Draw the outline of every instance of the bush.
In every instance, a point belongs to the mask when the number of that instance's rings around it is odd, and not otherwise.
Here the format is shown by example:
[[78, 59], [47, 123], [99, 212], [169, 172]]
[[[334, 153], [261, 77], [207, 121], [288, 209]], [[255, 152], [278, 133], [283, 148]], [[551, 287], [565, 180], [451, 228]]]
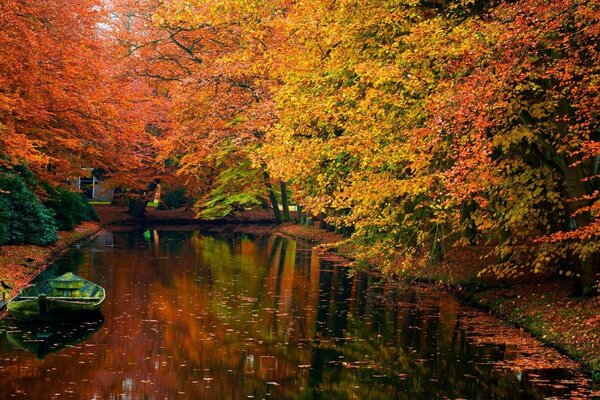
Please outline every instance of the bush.
[[54, 211], [57, 225], [59, 230], [73, 230], [81, 221], [98, 221], [98, 217], [91, 205], [84, 199], [82, 195], [74, 192], [66, 188], [60, 187], [52, 187], [45, 184], [45, 189], [48, 195], [48, 199], [43, 204]]
[[214, 183], [214, 188], [202, 202], [199, 207], [199, 216], [204, 219], [210, 220], [219, 219], [227, 216], [234, 212], [242, 210], [246, 208], [252, 208], [261, 204], [261, 199], [267, 197], [267, 193], [262, 170], [253, 168], [250, 160], [245, 160], [238, 163], [234, 163], [220, 172], [218, 177]]
[[[8, 243], [9, 236], [8, 225], [5, 221], [9, 221], [8, 220], [10, 216], [9, 209], [9, 203], [7, 199], [3, 197], [0, 197], [0, 245]], [[1, 196], [1, 191], [0, 194]]]
[[185, 187], [179, 187], [173, 190], [166, 189], [165, 193], [161, 195], [161, 201], [157, 209], [175, 209], [183, 207], [187, 203], [187, 199], [185, 195]]
[[55, 224], [53, 212], [45, 207], [36, 196], [28, 187], [20, 176], [12, 173], [0, 171], [0, 244], [25, 244], [48, 245], [57, 241], [57, 228]]

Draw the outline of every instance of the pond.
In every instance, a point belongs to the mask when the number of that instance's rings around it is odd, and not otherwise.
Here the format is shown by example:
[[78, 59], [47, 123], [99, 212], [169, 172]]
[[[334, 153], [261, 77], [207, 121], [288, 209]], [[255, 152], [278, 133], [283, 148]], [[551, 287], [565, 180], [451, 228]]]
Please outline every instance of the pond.
[[0, 322], [0, 385], [2, 398], [167, 399], [505, 399], [580, 398], [590, 394], [586, 378], [577, 372], [570, 361], [518, 331], [481, 312], [465, 307], [449, 294], [423, 287], [401, 287], [380, 282], [375, 276], [362, 273], [351, 274], [348, 268], [326, 259], [310, 247], [278, 236], [243, 233], [206, 233], [176, 230], [153, 230], [147, 231], [107, 232], [67, 254], [37, 278], [42, 280], [71, 271], [106, 288], [107, 296], [101, 315], [84, 321], [39, 325], [20, 325], [8, 318]]

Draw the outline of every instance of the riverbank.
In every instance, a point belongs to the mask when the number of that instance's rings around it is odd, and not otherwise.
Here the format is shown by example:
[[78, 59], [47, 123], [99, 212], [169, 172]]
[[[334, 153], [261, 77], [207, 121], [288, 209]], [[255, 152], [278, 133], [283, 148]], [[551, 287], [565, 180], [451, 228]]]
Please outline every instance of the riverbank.
[[[108, 296], [100, 314], [81, 321], [25, 326], [9, 319], [0, 325], [1, 385], [6, 396], [44, 398], [44, 393], [92, 397], [99, 392], [105, 397], [120, 397], [124, 379], [131, 379], [131, 397], [140, 398], [152, 393], [168, 398], [237, 398], [258, 397], [291, 398], [299, 393], [305, 398], [336, 398], [387, 399], [399, 396], [419, 398], [579, 399], [596, 397], [588, 377], [581, 373], [579, 364], [487, 313], [460, 303], [454, 295], [431, 285], [383, 281], [364, 271], [351, 275], [349, 269], [322, 258], [311, 245], [274, 236], [272, 225], [223, 225], [198, 232], [196, 225], [104, 230], [95, 239], [72, 250], [44, 275], [57, 271], [71, 271], [104, 287]], [[118, 371], [104, 380], [105, 371]], [[127, 363], [132, 357], [140, 362]], [[142, 359], [139, 354], [152, 355]]]
[[[479, 277], [478, 272], [489, 263], [484, 256], [491, 250], [483, 246], [475, 246], [454, 250], [447, 256], [453, 263], [439, 264], [434, 266], [425, 273], [418, 271], [407, 271], [401, 278], [410, 281], [426, 282], [450, 290], [465, 302], [492, 312], [498, 317], [529, 332], [540, 341], [559, 350], [580, 363], [586, 369], [596, 382], [600, 382], [600, 296], [584, 298], [572, 296], [573, 282], [565, 278], [557, 278], [553, 276], [531, 275], [514, 280], [499, 280], [491, 276]], [[285, 224], [275, 229], [283, 235], [327, 248], [331, 248], [333, 243], [343, 240], [342, 236], [311, 227], [292, 224]]]
[[[516, 280], [499, 280], [492, 276], [478, 276], [479, 271], [490, 264], [493, 258], [487, 257], [493, 246], [470, 246], [450, 250], [447, 256], [447, 262], [433, 265], [424, 272], [416, 269], [406, 271], [402, 278], [408, 281], [417, 281], [440, 286], [454, 293], [465, 302], [492, 312], [501, 319], [526, 330], [542, 342], [559, 350], [581, 363], [590, 373], [596, 381], [600, 382], [600, 300], [598, 296], [590, 298], [572, 297], [573, 282], [564, 277], [558, 278], [551, 275], [527, 275]], [[228, 224], [240, 224], [245, 231], [252, 233], [264, 233], [271, 230], [272, 214], [266, 210], [248, 211], [217, 221], [205, 221], [201, 223], [195, 219], [192, 212], [183, 210], [163, 211], [151, 209], [147, 213], [146, 222], [156, 224], [175, 221], [197, 225], [201, 228], [212, 230], [229, 229]], [[347, 251], [330, 251], [336, 248], [335, 244], [344, 240], [344, 236], [312, 226], [301, 225], [290, 222], [274, 227], [275, 232], [282, 236], [303, 241], [312, 245], [321, 246], [325, 257], [342, 263], [349, 262]], [[130, 218], [123, 215], [124, 210], [97, 209], [104, 224], [120, 224], [116, 221]]]
[[101, 223], [95, 222], [83, 222], [72, 231], [58, 231], [59, 240], [53, 246], [19, 245], [8, 245], [0, 247], [0, 278], [6, 282], [12, 289], [6, 291], [6, 300], [8, 300], [26, 286], [51, 263], [76, 243], [83, 241], [94, 235], [102, 229]]

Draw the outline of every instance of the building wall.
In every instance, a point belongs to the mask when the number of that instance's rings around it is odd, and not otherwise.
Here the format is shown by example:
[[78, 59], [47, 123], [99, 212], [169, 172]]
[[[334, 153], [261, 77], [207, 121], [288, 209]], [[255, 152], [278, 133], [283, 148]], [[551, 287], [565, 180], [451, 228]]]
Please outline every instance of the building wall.
[[74, 191], [78, 191], [85, 195], [86, 198], [90, 200], [103, 201], [112, 201], [114, 194], [114, 188], [90, 174], [91, 175], [77, 177], [71, 180], [70, 184]]
[[95, 180], [94, 192], [93, 197], [94, 200], [103, 201], [112, 201], [114, 194], [114, 188], [113, 188], [106, 184], [106, 182]]

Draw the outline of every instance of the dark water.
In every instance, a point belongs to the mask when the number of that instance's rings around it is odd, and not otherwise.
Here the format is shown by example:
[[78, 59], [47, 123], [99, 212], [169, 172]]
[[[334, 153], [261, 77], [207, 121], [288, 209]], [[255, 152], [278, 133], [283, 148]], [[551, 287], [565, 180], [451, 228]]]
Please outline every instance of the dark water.
[[317, 252], [280, 237], [239, 234], [202, 234], [197, 232], [151, 231], [149, 236], [139, 232], [106, 233], [63, 258], [39, 280], [72, 271], [105, 287], [108, 295], [101, 316], [82, 322], [23, 327], [8, 319], [0, 324], [0, 397], [37, 399], [58, 398], [105, 399], [404, 399], [540, 399], [548, 397], [582, 396], [586, 390], [572, 371], [558, 368], [522, 371], [502, 366], [504, 361], [527, 356], [527, 351], [502, 344], [477, 344], [480, 333], [467, 321], [477, 321], [480, 314], [460, 305], [451, 295], [386, 286], [366, 274], [349, 275], [347, 268], [320, 259]]

